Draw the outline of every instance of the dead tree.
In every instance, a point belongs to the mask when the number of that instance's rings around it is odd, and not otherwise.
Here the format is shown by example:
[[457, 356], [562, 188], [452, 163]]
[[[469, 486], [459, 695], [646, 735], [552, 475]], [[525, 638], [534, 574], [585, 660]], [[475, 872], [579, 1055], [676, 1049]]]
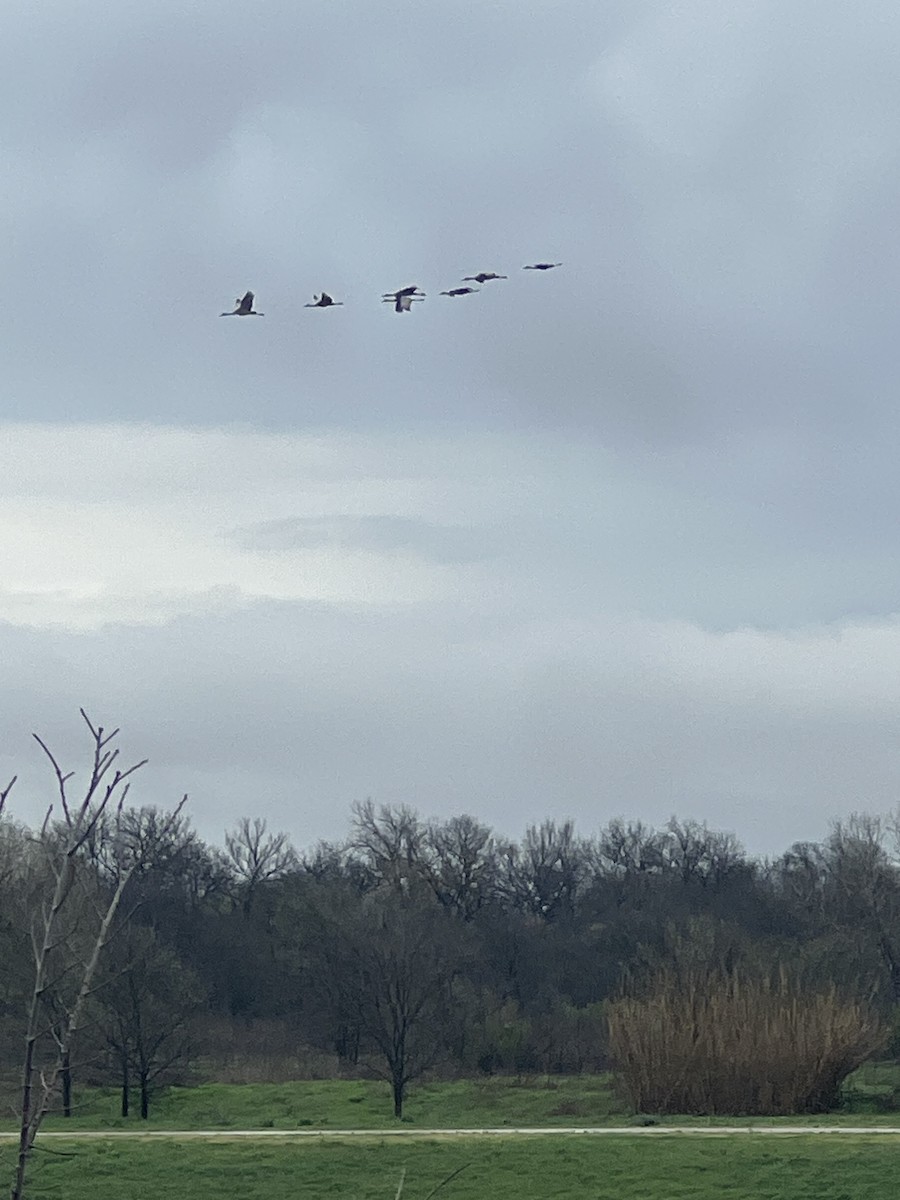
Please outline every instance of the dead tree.
[[[87, 1001], [93, 990], [101, 953], [113, 933], [127, 883], [147, 852], [135, 852], [124, 836], [119, 839], [115, 873], [105, 889], [97, 889], [84, 848], [105, 813], [120, 828], [131, 776], [146, 763], [145, 759], [122, 770], [116, 766], [120, 750], [111, 746], [119, 731], [106, 732], [101, 725], [96, 728], [81, 709], [92, 743], [92, 760], [86, 784], [78, 799], [71, 796], [73, 772], [64, 772], [46, 743], [37, 734], [33, 735], [49, 761], [56, 779], [59, 813], [53, 824], [54, 804], [49, 807], [39, 836], [48, 861], [47, 893], [32, 926], [34, 982], [27, 1014], [21, 1091], [19, 1143], [11, 1200], [23, 1200], [28, 1165], [36, 1136], [58, 1090], [71, 1055], [72, 1044]], [[64, 1011], [48, 1018], [46, 1000], [51, 994]], [[46, 1063], [39, 1063], [40, 1045], [49, 1039], [52, 1047]], [[90, 919], [90, 936], [83, 940], [85, 913]], [[169, 819], [174, 822], [186, 800], [184, 796]], [[0, 801], [6, 801], [12, 783], [0, 795]], [[69, 914], [77, 908], [82, 907], [74, 921]]]
[[245, 916], [249, 916], [257, 893], [266, 883], [280, 878], [297, 865], [298, 859], [286, 833], [268, 834], [266, 820], [257, 816], [252, 821], [246, 817], [241, 819], [236, 829], [226, 834], [226, 845], [229, 863], [234, 873], [237, 888], [242, 895], [242, 909]]

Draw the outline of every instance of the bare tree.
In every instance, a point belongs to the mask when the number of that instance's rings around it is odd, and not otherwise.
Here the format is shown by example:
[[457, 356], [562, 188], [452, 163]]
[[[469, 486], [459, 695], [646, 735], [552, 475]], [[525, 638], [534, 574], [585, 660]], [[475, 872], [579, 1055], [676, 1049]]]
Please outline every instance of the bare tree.
[[[71, 795], [72, 772], [64, 772], [54, 754], [37, 734], [33, 735], [46, 756], [55, 776], [60, 815], [52, 825], [54, 805], [49, 806], [41, 832], [41, 845], [47, 854], [48, 891], [32, 926], [34, 981], [27, 1013], [21, 1091], [19, 1144], [11, 1200], [23, 1200], [28, 1165], [36, 1136], [56, 1093], [86, 1004], [93, 991], [101, 953], [113, 932], [125, 889], [144, 856], [132, 853], [124, 837], [116, 841], [119, 849], [109, 883], [101, 889], [84, 849], [103, 815], [113, 816], [120, 828], [131, 777], [146, 763], [145, 759], [121, 770], [116, 766], [120, 751], [112, 745], [119, 731], [106, 732], [102, 726], [95, 726], [81, 709], [92, 743], [92, 760], [85, 786], [78, 799]], [[46, 998], [52, 993], [56, 1004], [64, 1006], [64, 1015], [47, 1017]], [[48, 1061], [39, 1064], [40, 1048], [50, 1041]], [[170, 818], [175, 821], [186, 800], [184, 796]], [[86, 914], [91, 918], [90, 936], [85, 939]], [[4, 804], [12, 784], [0, 796]]]
[[404, 805], [398, 807], [381, 806], [377, 811], [371, 799], [362, 804], [354, 803], [350, 847], [359, 854], [377, 886], [383, 885], [397, 891], [408, 891], [412, 882], [420, 880], [420, 861], [423, 847], [424, 831], [418, 813]]
[[573, 823], [568, 820], [559, 825], [548, 819], [539, 826], [528, 826], [522, 846], [511, 845], [505, 849], [503, 886], [513, 904], [523, 912], [528, 912], [548, 922], [573, 916], [578, 892], [586, 876], [587, 860], [583, 843], [576, 837]]
[[663, 840], [658, 832], [639, 821], [626, 823], [620, 818], [614, 818], [600, 834], [596, 851], [597, 867], [604, 875], [618, 880], [640, 877], [648, 878], [662, 872], [664, 863]]
[[252, 819], [243, 817], [233, 832], [226, 834], [227, 855], [238, 890], [242, 897], [242, 908], [245, 915], [249, 915], [255, 898], [262, 885], [269, 881], [280, 878], [298, 864], [297, 855], [286, 833], [268, 834], [266, 820], [259, 817]]
[[319, 988], [331, 1012], [332, 1024], [357, 1031], [361, 1061], [376, 1075], [390, 1082], [395, 1116], [401, 1118], [408, 1084], [435, 1064], [446, 1049], [447, 1032], [454, 1014], [453, 985], [461, 963], [460, 924], [430, 898], [427, 904], [419, 904], [419, 897], [429, 895], [424, 890], [413, 898], [384, 888], [360, 899], [329, 893], [318, 909], [314, 936], [310, 937], [305, 953], [311, 985]]
[[684, 886], [721, 887], [732, 877], [741, 871], [745, 864], [743, 849], [734, 834], [710, 829], [705, 822], [701, 823], [693, 820], [679, 821], [674, 815], [666, 825], [665, 833], [661, 835], [663, 853], [668, 871], [676, 876]]
[[118, 1075], [121, 1091], [121, 1116], [129, 1116], [132, 1082], [139, 1090], [141, 1119], [148, 1117], [152, 1089], [187, 1068], [197, 1051], [191, 1027], [204, 999], [202, 986], [195, 972], [184, 964], [171, 949], [163, 944], [150, 928], [133, 925], [109, 947], [102, 986], [99, 990], [99, 1022]]
[[826, 847], [832, 903], [837, 920], [855, 929], [859, 936], [869, 939], [878, 952], [886, 972], [893, 1001], [900, 1004], [900, 865], [890, 851], [890, 828], [882, 818], [868, 813], [852, 813], [846, 822], [835, 823]]
[[472, 921], [483, 907], [497, 894], [499, 866], [494, 839], [490, 829], [468, 815], [459, 815], [441, 823], [432, 823], [427, 830], [427, 858], [424, 868], [424, 874], [436, 897], [442, 905], [455, 911], [467, 922]]

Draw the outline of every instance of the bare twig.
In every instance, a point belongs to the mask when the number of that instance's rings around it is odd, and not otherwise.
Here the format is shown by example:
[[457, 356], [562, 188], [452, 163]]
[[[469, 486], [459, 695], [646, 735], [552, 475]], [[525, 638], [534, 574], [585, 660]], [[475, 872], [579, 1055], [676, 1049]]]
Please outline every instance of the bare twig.
[[[46, 744], [36, 732], [33, 736], [49, 760], [56, 776], [59, 795], [67, 821], [69, 820], [65, 788], [73, 773], [64, 774], [54, 756]], [[52, 805], [47, 816], [52, 809]]]
[[469, 1162], [457, 1168], [447, 1176], [432, 1189], [425, 1198], [425, 1200], [431, 1200], [437, 1192], [464, 1170], [472, 1164]]
[[17, 780], [17, 776], [13, 776], [7, 786], [0, 791], [0, 814], [2, 814], [9, 795], [13, 787]]

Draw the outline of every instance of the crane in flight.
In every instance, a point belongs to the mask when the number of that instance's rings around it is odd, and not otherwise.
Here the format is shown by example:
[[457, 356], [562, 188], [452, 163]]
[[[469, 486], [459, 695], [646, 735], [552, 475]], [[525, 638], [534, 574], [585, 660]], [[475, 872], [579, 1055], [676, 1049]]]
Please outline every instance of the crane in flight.
[[526, 269], [544, 271], [563, 265], [562, 263], [555, 263], [542, 262], [534, 264], [527, 265], [522, 268]]
[[402, 291], [395, 294], [391, 294], [385, 295], [382, 299], [382, 303], [393, 303], [395, 312], [399, 313], [406, 312], [410, 312], [412, 303], [416, 301], [424, 301], [425, 295], [414, 295], [406, 291]]
[[491, 280], [507, 279], [507, 276], [491, 272], [480, 272], [473, 276], [463, 278], [463, 282], [475, 282], [482, 284]]
[[393, 302], [395, 313], [411, 312], [411, 305], [413, 301], [425, 300], [425, 293], [416, 285], [408, 285], [393, 292], [382, 294], [382, 302]]
[[308, 307], [316, 307], [323, 308], [333, 306], [342, 306], [344, 302], [336, 302], [328, 293], [322, 292], [321, 295], [314, 294], [314, 303], [308, 303], [303, 306]]
[[458, 287], [445, 291], [443, 291], [439, 294], [454, 297], [464, 295], [477, 293], [480, 289], [467, 286], [465, 287]]
[[383, 299], [391, 299], [395, 300], [400, 297], [407, 296], [420, 296], [424, 298], [425, 294], [417, 285], [409, 285], [390, 293], [382, 293]]
[[263, 316], [266, 314], [254, 311], [253, 307], [254, 299], [254, 293], [248, 290], [243, 297], [235, 300], [236, 307], [233, 311], [220, 313], [220, 316], [227, 316], [231, 315], [242, 316], [250, 315]]

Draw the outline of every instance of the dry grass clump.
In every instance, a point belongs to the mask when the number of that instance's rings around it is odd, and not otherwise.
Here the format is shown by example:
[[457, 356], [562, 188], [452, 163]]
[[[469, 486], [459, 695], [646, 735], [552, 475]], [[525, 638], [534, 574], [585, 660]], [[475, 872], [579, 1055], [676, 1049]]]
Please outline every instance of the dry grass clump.
[[729, 972], [720, 967], [685, 971], [662, 965], [639, 991], [624, 995], [608, 1007], [610, 1046], [617, 1068], [618, 1083], [634, 1110], [652, 1113], [778, 1115], [824, 1112], [836, 1106], [842, 1081], [882, 1046], [888, 1033], [884, 1023], [867, 1003], [842, 995], [834, 985], [814, 991], [803, 987], [797, 975], [783, 967], [768, 975]]

